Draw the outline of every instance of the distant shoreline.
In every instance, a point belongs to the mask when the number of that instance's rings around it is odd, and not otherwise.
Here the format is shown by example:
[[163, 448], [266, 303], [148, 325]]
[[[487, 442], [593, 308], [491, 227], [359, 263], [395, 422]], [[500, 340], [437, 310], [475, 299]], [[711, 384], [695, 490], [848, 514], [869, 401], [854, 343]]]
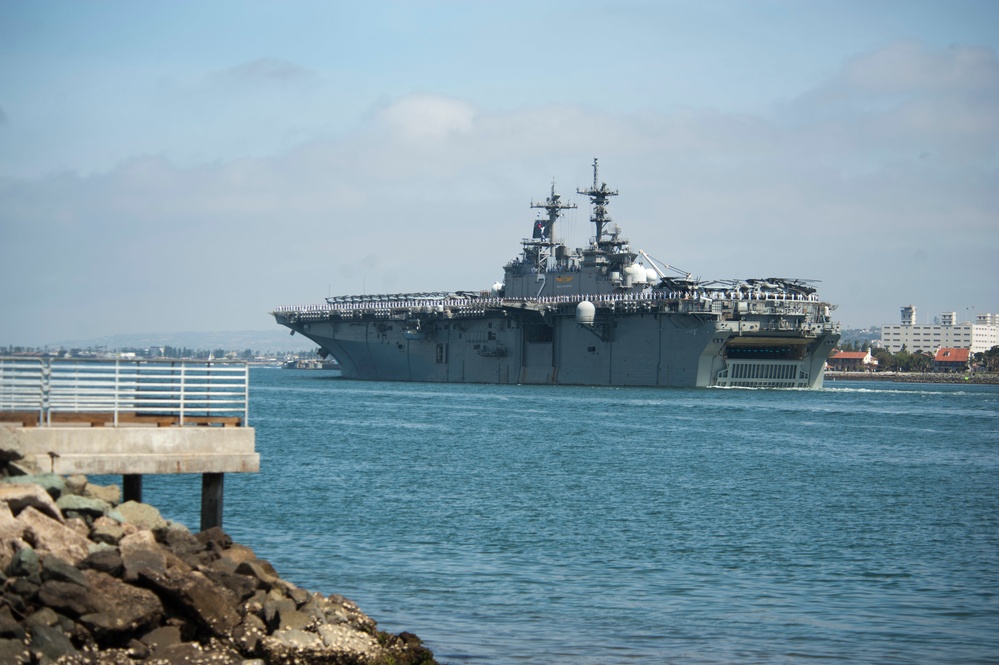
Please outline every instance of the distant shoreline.
[[999, 374], [989, 373], [934, 373], [878, 372], [874, 373], [862, 372], [837, 372], [825, 371], [825, 382], [848, 381], [882, 381], [904, 383], [915, 383], [978, 384], [999, 385]]

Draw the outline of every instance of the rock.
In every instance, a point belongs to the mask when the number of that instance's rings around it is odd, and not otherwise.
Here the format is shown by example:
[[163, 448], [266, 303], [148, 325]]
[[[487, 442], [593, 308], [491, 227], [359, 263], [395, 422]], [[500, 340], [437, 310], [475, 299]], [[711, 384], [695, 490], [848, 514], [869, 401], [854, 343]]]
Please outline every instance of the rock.
[[24, 625], [29, 628], [37, 625], [54, 626], [60, 623], [60, 615], [50, 608], [44, 607], [24, 619]]
[[82, 492], [82, 496], [103, 501], [113, 506], [118, 505], [121, 501], [121, 495], [120, 488], [116, 485], [100, 486], [87, 484]]
[[31, 546], [23, 546], [14, 555], [6, 570], [6, 574], [12, 577], [19, 577], [31, 580], [38, 584], [41, 584], [41, 561], [36, 551]]
[[87, 522], [82, 518], [78, 516], [68, 517], [64, 514], [65, 520], [65, 525], [77, 533], [85, 539], [89, 539], [90, 532], [90, 528]]
[[31, 656], [22, 639], [16, 639], [0, 638], [0, 663], [7, 665], [27, 665], [31, 661]]
[[103, 516], [111, 509], [111, 505], [103, 500], [74, 495], [64, 495], [55, 502], [64, 515], [71, 513], [79, 514], [83, 516], [87, 516], [92, 519]]
[[86, 488], [88, 481], [86, 476], [82, 474], [76, 474], [65, 477], [65, 491], [67, 494], [82, 495]]
[[41, 556], [53, 554], [66, 561], [75, 565], [89, 554], [87, 539], [62, 523], [44, 514], [32, 506], [28, 506], [17, 515], [17, 520], [25, 526], [24, 538]]
[[36, 663], [43, 665], [54, 663], [61, 658], [71, 658], [79, 653], [70, 640], [59, 628], [39, 625], [32, 628], [28, 640], [28, 649]]
[[371, 635], [351, 628], [345, 625], [332, 625], [326, 624], [319, 627], [319, 634], [323, 643], [327, 648], [337, 651], [350, 651], [373, 655], [379, 651], [377, 639]]
[[18, 516], [26, 507], [32, 507], [53, 519], [62, 522], [63, 518], [61, 512], [51, 497], [39, 485], [29, 484], [12, 484], [10, 479], [6, 479], [7, 482], [0, 483], [0, 503], [5, 503], [13, 515]]
[[266, 635], [266, 627], [264, 623], [259, 617], [254, 614], [247, 614], [242, 621], [232, 632], [232, 638], [243, 654], [256, 654], [259, 640]]
[[157, 509], [147, 504], [141, 503], [134, 501], [128, 501], [117, 506], [117, 511], [126, 521], [139, 527], [148, 529], [154, 532], [166, 530], [167, 526], [167, 522], [161, 515]]
[[212, 527], [197, 534], [196, 538], [206, 546], [213, 544], [219, 549], [225, 550], [233, 546], [232, 538], [219, 527]]
[[74, 583], [84, 587], [88, 586], [87, 580], [82, 572], [75, 567], [70, 565], [55, 555], [50, 554], [43, 559], [41, 567], [41, 578], [43, 581], [54, 580]]
[[7, 483], [33, 485], [40, 487], [54, 500], [59, 498], [64, 492], [66, 488], [66, 483], [62, 476], [51, 473], [42, 473], [42, 474], [18, 476], [12, 476], [6, 479]]
[[25, 635], [25, 630], [15, 619], [10, 608], [6, 605], [0, 605], [0, 638], [24, 639]]
[[298, 611], [294, 601], [288, 598], [269, 599], [264, 603], [265, 622], [271, 632], [287, 629], [303, 629], [313, 621], [308, 615]]
[[264, 562], [256, 560], [254, 561], [246, 561], [238, 565], [235, 573], [249, 576], [257, 580], [257, 588], [269, 589], [276, 583], [278, 579], [277, 575], [267, 571], [274, 569]]
[[143, 570], [151, 570], [163, 573], [167, 566], [166, 553], [156, 541], [151, 531], [142, 530], [127, 536], [123, 537], [119, 543], [119, 549], [125, 572], [124, 579], [131, 582], [136, 581]]
[[128, 635], [147, 628], [160, 620], [164, 613], [163, 604], [153, 591], [130, 585], [101, 571], [88, 570], [84, 572], [91, 589], [91, 603], [94, 611], [81, 615], [80, 620], [99, 640], [118, 635]]
[[84, 570], [91, 569], [103, 572], [119, 578], [124, 573], [124, 565], [120, 553], [116, 548], [94, 552], [80, 562], [79, 567]]
[[257, 589], [256, 581], [248, 576], [231, 573], [223, 569], [219, 569], [213, 566], [205, 566], [199, 569], [208, 579], [231, 592], [238, 603], [240, 603], [251, 597]]
[[46, 606], [64, 614], [75, 617], [91, 612], [95, 610], [91, 597], [90, 591], [86, 588], [75, 583], [52, 580], [48, 580], [41, 585], [37, 592], [38, 600]]
[[105, 516], [102, 516], [94, 520], [90, 534], [90, 539], [95, 542], [113, 545], [117, 545], [122, 538], [126, 535], [126, 530], [120, 523]]
[[162, 626], [152, 630], [141, 637], [140, 641], [148, 646], [153, 651], [169, 647], [182, 642], [181, 633], [179, 628], [175, 626]]
[[226, 602], [230, 596], [199, 572], [195, 571], [185, 572], [177, 568], [171, 568], [163, 572], [147, 569], [140, 571], [140, 577], [146, 584], [184, 609], [188, 615], [217, 636], [221, 636], [239, 624], [240, 618], [233, 605]]
[[229, 650], [222, 649], [210, 651], [203, 649], [200, 644], [192, 642], [183, 642], [158, 651], [154, 655], [155, 662], [159, 665], [241, 665], [243, 658]]

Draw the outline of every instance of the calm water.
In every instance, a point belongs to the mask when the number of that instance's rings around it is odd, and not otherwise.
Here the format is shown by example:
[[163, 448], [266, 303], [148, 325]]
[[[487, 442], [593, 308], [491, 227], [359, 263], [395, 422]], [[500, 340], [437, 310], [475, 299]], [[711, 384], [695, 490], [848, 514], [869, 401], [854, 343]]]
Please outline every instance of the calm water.
[[[337, 380], [325, 372], [254, 369], [251, 374], [251, 418], [262, 459], [262, 473], [226, 476], [225, 529], [301, 587], [351, 597], [386, 630], [421, 635], [443, 663], [695, 663], [836, 661], [859, 663], [999, 662], [999, 387], [840, 382], [819, 391], [629, 389], [376, 383]], [[144, 498], [171, 519], [198, 527], [199, 477], [147, 477]]]

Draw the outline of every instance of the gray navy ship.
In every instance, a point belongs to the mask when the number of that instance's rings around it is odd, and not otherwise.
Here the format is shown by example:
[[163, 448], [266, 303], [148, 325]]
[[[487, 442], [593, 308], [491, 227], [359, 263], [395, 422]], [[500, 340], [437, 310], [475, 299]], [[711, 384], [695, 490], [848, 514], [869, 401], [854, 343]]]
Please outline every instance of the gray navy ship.
[[319, 344], [321, 357], [333, 356], [347, 379], [427, 382], [623, 386], [821, 388], [825, 363], [839, 339], [839, 326], [830, 319], [831, 305], [821, 300], [810, 280], [771, 278], [705, 282], [632, 248], [608, 213], [608, 202], [619, 193], [598, 180], [598, 163], [593, 161], [593, 186], [576, 190], [590, 199], [594, 232], [586, 248], [571, 249], [557, 238], [557, 221], [575, 204], [563, 202], [553, 184], [549, 198], [530, 207], [544, 211], [534, 225], [532, 237], [521, 240], [522, 253], [504, 266], [504, 279], [488, 290], [328, 297], [322, 304], [279, 307], [272, 313], [277, 322]]

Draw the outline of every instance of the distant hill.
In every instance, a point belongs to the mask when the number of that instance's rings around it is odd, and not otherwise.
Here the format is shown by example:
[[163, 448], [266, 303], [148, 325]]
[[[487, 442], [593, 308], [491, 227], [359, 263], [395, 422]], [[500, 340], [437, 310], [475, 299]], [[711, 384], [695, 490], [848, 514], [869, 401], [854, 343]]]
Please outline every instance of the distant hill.
[[207, 350], [224, 349], [231, 351], [241, 351], [248, 349], [264, 352], [268, 351], [278, 353], [311, 351], [318, 347], [315, 343], [299, 335], [291, 336], [283, 327], [265, 330], [202, 332], [146, 333], [123, 334], [87, 339], [65, 340], [46, 345], [49, 349], [56, 348], [74, 349], [105, 348], [112, 350], [171, 346], [177, 348], [203, 349]]

